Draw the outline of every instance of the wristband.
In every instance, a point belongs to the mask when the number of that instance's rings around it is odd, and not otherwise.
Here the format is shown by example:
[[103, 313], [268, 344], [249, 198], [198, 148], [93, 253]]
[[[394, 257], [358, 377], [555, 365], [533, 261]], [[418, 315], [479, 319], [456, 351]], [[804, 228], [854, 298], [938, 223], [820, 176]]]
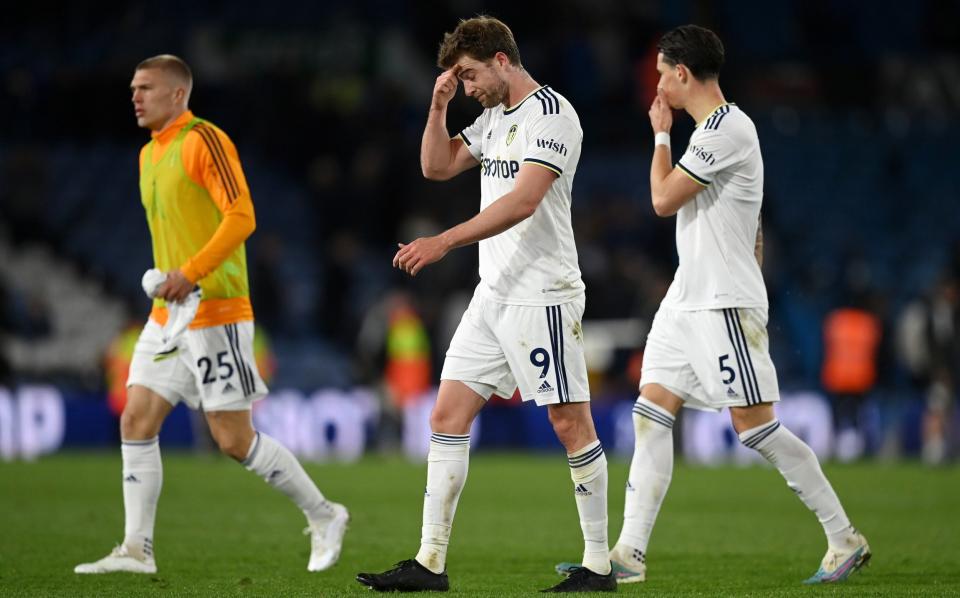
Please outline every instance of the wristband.
[[658, 132], [655, 136], [655, 147], [658, 145], [664, 145], [669, 149], [671, 146], [671, 140], [669, 132]]

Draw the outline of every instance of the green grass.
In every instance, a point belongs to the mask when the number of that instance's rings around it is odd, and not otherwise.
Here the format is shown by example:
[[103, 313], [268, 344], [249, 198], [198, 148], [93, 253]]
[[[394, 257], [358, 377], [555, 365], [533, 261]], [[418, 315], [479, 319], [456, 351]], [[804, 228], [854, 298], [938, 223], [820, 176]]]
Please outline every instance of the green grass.
[[[327, 573], [307, 574], [308, 539], [299, 535], [304, 523], [298, 510], [260, 480], [225, 458], [165, 453], [165, 478], [155, 539], [158, 575], [77, 576], [71, 572], [74, 564], [102, 557], [121, 538], [123, 525], [119, 454], [63, 454], [33, 463], [0, 463], [0, 596], [329, 596], [370, 594], [352, 579], [358, 570], [381, 570], [414, 554], [418, 546], [425, 466], [371, 457], [353, 465], [307, 465], [323, 492], [350, 507], [353, 518], [340, 562]], [[825, 546], [819, 526], [773, 470], [761, 468], [704, 469], [678, 466], [650, 546], [647, 583], [620, 587], [620, 594], [660, 596], [802, 596], [843, 595], [900, 596], [960, 595], [960, 469], [927, 470], [915, 465], [830, 466], [827, 471], [852, 518], [868, 537], [874, 552], [872, 565], [839, 586], [806, 587], [799, 583], [817, 568]], [[467, 486], [458, 510], [448, 567], [453, 593], [492, 596], [528, 595], [559, 580], [552, 570], [554, 562], [579, 558], [582, 547], [569, 474], [562, 453], [549, 457], [483, 454], [472, 458]], [[611, 463], [611, 536], [614, 541], [620, 527], [627, 462]]]

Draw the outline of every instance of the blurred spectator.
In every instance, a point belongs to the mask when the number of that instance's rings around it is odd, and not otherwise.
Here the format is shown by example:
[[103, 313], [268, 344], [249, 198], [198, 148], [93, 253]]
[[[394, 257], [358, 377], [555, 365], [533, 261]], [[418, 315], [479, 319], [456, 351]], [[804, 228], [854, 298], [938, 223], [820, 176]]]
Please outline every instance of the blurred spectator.
[[403, 410], [414, 403], [436, 383], [432, 375], [430, 338], [412, 297], [405, 291], [397, 291], [388, 294], [368, 311], [361, 326], [357, 342], [362, 376], [381, 386], [384, 397], [381, 425], [388, 431], [384, 440], [389, 443], [398, 438]]
[[849, 461], [861, 457], [864, 451], [864, 437], [858, 425], [858, 416], [863, 400], [873, 388], [877, 380], [878, 352], [882, 334], [882, 326], [879, 318], [864, 306], [865, 301], [859, 300], [848, 306], [834, 309], [828, 313], [823, 325], [824, 355], [821, 378], [824, 389], [830, 394], [833, 402], [835, 423], [838, 434], [837, 438], [836, 455], [842, 461]]
[[944, 463], [950, 456], [955, 433], [951, 425], [953, 407], [957, 392], [957, 376], [960, 369], [960, 281], [950, 272], [941, 279], [928, 299], [917, 300], [905, 308], [898, 324], [898, 342], [900, 355], [916, 383], [922, 387], [925, 394], [926, 406], [922, 426], [922, 457], [926, 463], [934, 465]]

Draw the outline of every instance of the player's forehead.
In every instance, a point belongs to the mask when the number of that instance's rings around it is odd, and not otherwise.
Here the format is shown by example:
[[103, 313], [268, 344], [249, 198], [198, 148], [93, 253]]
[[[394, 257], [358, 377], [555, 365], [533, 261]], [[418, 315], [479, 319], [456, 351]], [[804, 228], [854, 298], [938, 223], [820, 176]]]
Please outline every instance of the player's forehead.
[[131, 87], [146, 85], [154, 85], [164, 80], [164, 73], [161, 69], [153, 68], [135, 69], [131, 82]]
[[465, 54], [460, 57], [455, 64], [455, 68], [457, 68], [458, 76], [462, 76], [464, 73], [469, 74], [474, 73], [486, 67], [488, 63]]
[[657, 59], [656, 67], [658, 72], [663, 73], [673, 68], [664, 60], [664, 55], [662, 52], [658, 52]]

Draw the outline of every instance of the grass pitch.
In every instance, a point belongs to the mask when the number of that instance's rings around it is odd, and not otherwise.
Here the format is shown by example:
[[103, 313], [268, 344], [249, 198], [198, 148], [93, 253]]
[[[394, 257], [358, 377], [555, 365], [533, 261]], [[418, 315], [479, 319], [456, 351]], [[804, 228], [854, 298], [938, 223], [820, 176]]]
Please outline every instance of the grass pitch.
[[[104, 556], [123, 535], [119, 449], [115, 454], [75, 453], [46, 458], [34, 463], [0, 463], [0, 596], [338, 596], [370, 594], [353, 579], [358, 570], [379, 571], [415, 554], [418, 547], [425, 465], [372, 457], [352, 465], [306, 465], [324, 493], [349, 507], [353, 518], [340, 562], [329, 572], [311, 574], [306, 571], [310, 540], [299, 533], [305, 525], [299, 511], [263, 482], [228, 459], [167, 452], [155, 544], [159, 571], [157, 575], [77, 576], [72, 566]], [[620, 594], [659, 596], [819, 596], [824, 595], [943, 596], [960, 594], [960, 469], [927, 470], [915, 465], [832, 466], [826, 469], [849, 514], [869, 539], [875, 556], [870, 566], [841, 585], [808, 587], [800, 582], [816, 570], [826, 546], [819, 525], [772, 469], [761, 468], [702, 469], [679, 465], [650, 545], [647, 583], [620, 587]], [[474, 454], [468, 481], [459, 506], [448, 564], [452, 593], [491, 596], [529, 595], [558, 581], [552, 569], [555, 562], [578, 559], [582, 545], [569, 474], [562, 452], [551, 456]], [[627, 462], [611, 462], [611, 541], [619, 535]]]

